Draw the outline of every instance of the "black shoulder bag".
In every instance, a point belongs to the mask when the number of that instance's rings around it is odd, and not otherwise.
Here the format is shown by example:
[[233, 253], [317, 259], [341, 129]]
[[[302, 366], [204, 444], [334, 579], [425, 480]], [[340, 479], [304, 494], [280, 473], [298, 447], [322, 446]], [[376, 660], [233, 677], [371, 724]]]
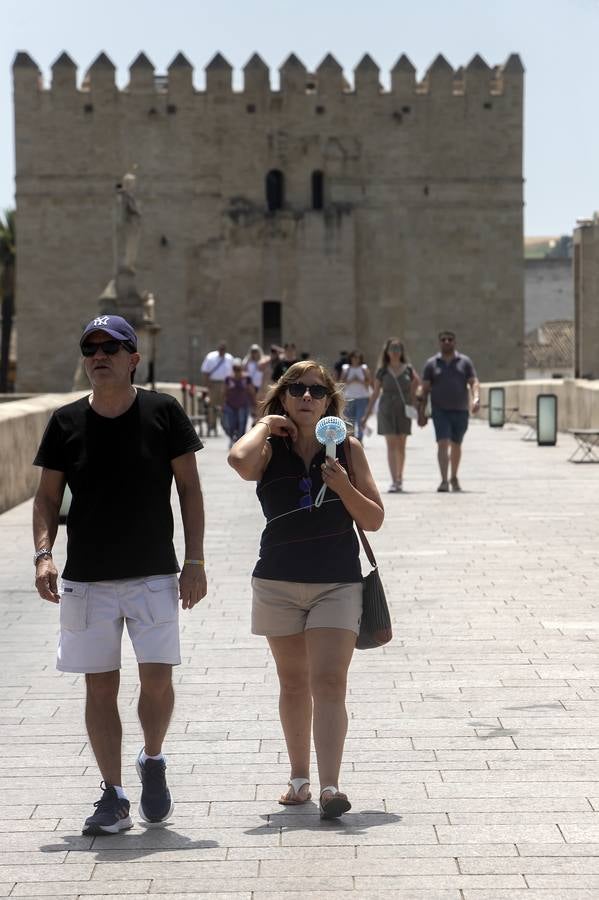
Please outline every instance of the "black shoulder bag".
[[[359, 633], [356, 644], [356, 649], [369, 649], [379, 647], [391, 641], [393, 635], [390, 615], [383, 586], [380, 578], [378, 566], [371, 547], [362, 529], [355, 523], [359, 537], [372, 569], [363, 579], [363, 607]], [[344, 444], [350, 482], [355, 486], [355, 480], [351, 458], [350, 440], [346, 439]]]

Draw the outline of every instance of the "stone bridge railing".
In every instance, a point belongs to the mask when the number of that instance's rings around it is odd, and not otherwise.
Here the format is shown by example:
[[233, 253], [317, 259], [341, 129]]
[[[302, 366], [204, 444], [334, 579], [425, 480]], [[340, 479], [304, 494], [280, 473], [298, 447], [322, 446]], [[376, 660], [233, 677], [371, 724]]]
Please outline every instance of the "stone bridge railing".
[[[58, 408], [84, 395], [88, 392], [62, 394], [45, 394], [25, 399], [0, 403], [0, 513], [30, 498], [36, 491], [40, 472], [31, 464], [51, 413]], [[599, 428], [599, 381], [562, 379], [510, 382], [481, 384], [481, 401], [484, 406], [487, 402], [489, 387], [504, 386], [506, 393], [506, 408], [516, 408], [523, 414], [534, 414], [536, 409], [536, 396], [540, 393], [555, 393], [558, 397], [558, 427], [562, 432], [572, 428]], [[181, 390], [178, 384], [160, 384], [157, 389], [171, 394], [181, 401]], [[486, 417], [486, 410], [482, 409], [480, 416]]]
[[[565, 431], [572, 428], [599, 428], [599, 381], [591, 381], [580, 379], [549, 379], [486, 383], [481, 386], [481, 402], [484, 407], [488, 402], [488, 388], [493, 387], [505, 387], [506, 410], [517, 409], [522, 415], [534, 415], [536, 411], [536, 398], [539, 393], [554, 393], [558, 399], [558, 431]], [[487, 410], [482, 408], [480, 415], [486, 418]], [[512, 421], [518, 422], [518, 414], [512, 415]]]

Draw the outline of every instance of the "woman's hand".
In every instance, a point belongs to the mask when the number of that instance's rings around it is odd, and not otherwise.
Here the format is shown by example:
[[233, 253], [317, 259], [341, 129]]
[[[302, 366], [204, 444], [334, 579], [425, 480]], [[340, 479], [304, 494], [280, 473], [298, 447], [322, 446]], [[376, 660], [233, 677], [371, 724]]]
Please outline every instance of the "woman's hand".
[[293, 441], [297, 440], [298, 432], [297, 427], [289, 417], [281, 415], [268, 415], [260, 419], [261, 422], [267, 423], [270, 429], [270, 433], [275, 436], [284, 437], [288, 437]]
[[350, 484], [349, 476], [345, 468], [340, 464], [338, 460], [327, 456], [325, 461], [321, 466], [322, 478], [327, 487], [331, 489], [341, 497], [344, 492]]

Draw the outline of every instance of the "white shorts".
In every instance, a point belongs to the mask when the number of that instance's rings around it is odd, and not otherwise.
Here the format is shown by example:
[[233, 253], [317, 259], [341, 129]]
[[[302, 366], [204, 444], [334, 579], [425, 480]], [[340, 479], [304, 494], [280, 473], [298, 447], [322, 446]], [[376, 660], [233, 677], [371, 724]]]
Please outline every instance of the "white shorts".
[[138, 663], [180, 664], [180, 652], [178, 614], [179, 596], [177, 575], [172, 575], [94, 582], [77, 582], [63, 579], [60, 590], [60, 633], [57, 657], [57, 669], [64, 672], [85, 673], [98, 673], [116, 670], [121, 667], [121, 641], [124, 621], [132, 642]]

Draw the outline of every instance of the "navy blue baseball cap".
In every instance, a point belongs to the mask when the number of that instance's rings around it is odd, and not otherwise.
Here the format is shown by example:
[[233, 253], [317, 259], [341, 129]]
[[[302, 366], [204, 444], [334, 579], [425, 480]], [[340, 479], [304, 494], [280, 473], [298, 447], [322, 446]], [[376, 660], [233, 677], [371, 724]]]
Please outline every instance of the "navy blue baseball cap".
[[85, 328], [81, 336], [80, 345], [84, 342], [86, 336], [93, 332], [98, 331], [104, 332], [116, 340], [127, 342], [130, 346], [133, 352], [137, 351], [137, 336], [135, 331], [131, 325], [122, 317], [115, 315], [102, 315], [94, 318]]

